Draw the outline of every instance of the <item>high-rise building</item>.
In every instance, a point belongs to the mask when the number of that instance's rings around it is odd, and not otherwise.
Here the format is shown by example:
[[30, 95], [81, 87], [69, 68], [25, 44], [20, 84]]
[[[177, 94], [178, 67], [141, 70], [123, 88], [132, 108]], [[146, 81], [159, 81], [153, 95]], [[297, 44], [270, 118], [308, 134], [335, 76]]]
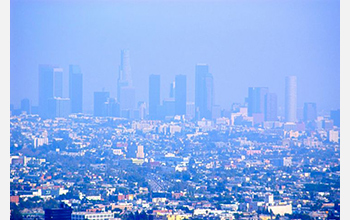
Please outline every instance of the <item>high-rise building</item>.
[[303, 119], [305, 122], [312, 121], [316, 120], [317, 118], [317, 114], [316, 103], [312, 103], [308, 102], [309, 103], [304, 103], [303, 114]]
[[287, 76], [285, 82], [285, 121], [288, 122], [296, 122], [297, 120], [297, 77], [295, 76]]
[[39, 65], [39, 113], [41, 117], [46, 118], [49, 116], [49, 100], [55, 97], [62, 97], [62, 92], [63, 72], [61, 68], [57, 68], [53, 66], [49, 65]]
[[330, 117], [333, 121], [335, 126], [340, 127], [340, 109], [336, 110], [331, 110], [330, 113]]
[[119, 115], [120, 113], [119, 104], [115, 98], [108, 98], [108, 101], [104, 104], [106, 104], [106, 116], [114, 117], [118, 117], [121, 115]]
[[178, 115], [186, 115], [186, 111], [187, 91], [186, 76], [184, 75], [177, 75], [175, 78], [175, 114]]
[[101, 92], [94, 92], [94, 116], [106, 116], [107, 114], [107, 106], [106, 104], [108, 100], [109, 96], [109, 92], [105, 92], [103, 91]]
[[139, 101], [138, 103], [139, 119], [141, 119], [141, 120], [145, 119], [146, 115], [146, 102], [142, 101]]
[[21, 102], [21, 112], [26, 112], [27, 114], [31, 114], [31, 108], [29, 99], [25, 98], [26, 99], [22, 99]]
[[268, 88], [266, 87], [249, 87], [248, 90], [248, 116], [253, 116], [253, 114], [260, 113], [263, 115], [265, 115], [265, 97], [268, 92]]
[[175, 98], [175, 81], [174, 81], [170, 84], [169, 97], [171, 98]]
[[175, 100], [172, 98], [167, 98], [163, 100], [163, 104], [160, 111], [161, 112], [160, 115], [163, 120], [164, 116], [166, 118], [173, 118], [171, 117], [175, 116]]
[[187, 102], [186, 105], [186, 117], [188, 120], [192, 120], [195, 116], [195, 103], [193, 102]]
[[69, 68], [69, 95], [71, 102], [71, 113], [82, 113], [83, 111], [83, 77], [79, 66], [77, 65], [70, 65]]
[[159, 114], [160, 96], [160, 75], [150, 75], [149, 78], [149, 118], [153, 120], [155, 119], [159, 119], [160, 118], [158, 114]]
[[49, 118], [62, 117], [68, 117], [70, 112], [70, 99], [68, 98], [55, 97], [51, 99], [50, 98], [48, 102], [49, 108], [48, 106], [49, 112], [48, 116]]
[[267, 93], [265, 96], [265, 121], [276, 121], [278, 120], [277, 115], [277, 109], [278, 111], [277, 102], [277, 94], [273, 93]]
[[211, 73], [209, 73], [209, 69], [207, 64], [198, 64], [196, 65], [195, 76], [195, 97], [196, 119], [198, 120], [203, 118], [210, 119], [211, 119], [212, 115], [213, 97], [213, 77]]
[[62, 98], [63, 96], [63, 69], [61, 68], [54, 68], [54, 97], [57, 97]]
[[129, 115], [130, 112], [135, 110], [136, 106], [135, 97], [135, 89], [132, 84], [131, 70], [130, 63], [130, 55], [129, 50], [122, 50], [121, 53], [121, 64], [119, 70], [119, 76], [117, 86], [117, 99], [120, 104], [120, 107], [121, 115]]
[[120, 89], [121, 93], [119, 102], [120, 104], [120, 110], [122, 111], [124, 110], [128, 111], [135, 110], [136, 105], [135, 100], [135, 89], [132, 87], [123, 87]]

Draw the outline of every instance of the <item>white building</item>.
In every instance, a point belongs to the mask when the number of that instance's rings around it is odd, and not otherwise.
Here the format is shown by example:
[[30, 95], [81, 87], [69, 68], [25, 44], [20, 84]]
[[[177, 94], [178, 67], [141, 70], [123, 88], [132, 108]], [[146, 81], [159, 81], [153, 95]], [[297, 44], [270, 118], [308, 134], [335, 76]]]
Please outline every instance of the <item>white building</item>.
[[268, 206], [268, 211], [272, 211], [274, 215], [278, 215], [278, 214], [282, 216], [284, 216], [286, 214], [292, 214], [292, 204], [286, 204], [284, 205], [280, 205]]
[[339, 141], [339, 131], [334, 130], [330, 130], [328, 134], [329, 141], [331, 142], [338, 143]]
[[93, 220], [114, 220], [114, 214], [110, 212], [94, 213], [96, 212], [73, 212], [71, 216], [71, 219], [74, 220], [86, 220], [84, 219]]

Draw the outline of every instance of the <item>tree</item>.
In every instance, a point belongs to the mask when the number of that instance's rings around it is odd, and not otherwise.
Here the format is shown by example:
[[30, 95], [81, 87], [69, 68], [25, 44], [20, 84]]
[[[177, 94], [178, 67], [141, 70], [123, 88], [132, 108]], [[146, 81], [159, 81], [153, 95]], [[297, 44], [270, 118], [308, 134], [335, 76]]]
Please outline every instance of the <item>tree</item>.
[[19, 210], [17, 205], [15, 203], [11, 203], [10, 205], [11, 213], [10, 220], [22, 220], [23, 218]]

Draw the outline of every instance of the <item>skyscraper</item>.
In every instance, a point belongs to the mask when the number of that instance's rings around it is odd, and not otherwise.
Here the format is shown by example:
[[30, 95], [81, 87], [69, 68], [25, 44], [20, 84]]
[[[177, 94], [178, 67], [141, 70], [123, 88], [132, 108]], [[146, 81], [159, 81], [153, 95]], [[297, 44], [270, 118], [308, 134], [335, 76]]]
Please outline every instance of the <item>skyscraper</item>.
[[202, 118], [211, 119], [212, 115], [213, 97], [213, 78], [212, 74], [209, 73], [208, 65], [206, 64], [198, 64], [196, 65], [195, 76], [195, 98], [196, 118], [197, 120]]
[[101, 92], [94, 92], [94, 116], [106, 116], [107, 114], [107, 103], [109, 96], [109, 92], [105, 92], [103, 91]]
[[120, 104], [120, 108], [121, 114], [119, 114], [123, 117], [129, 118], [132, 114], [130, 113], [136, 109], [135, 96], [135, 89], [132, 87], [126, 86], [128, 87], [121, 87], [120, 91], [121, 93], [119, 102]]
[[70, 112], [70, 99], [68, 98], [55, 97], [51, 99], [50, 98], [48, 102], [49, 108], [48, 106], [49, 112], [48, 116], [49, 118], [62, 117], [68, 117]]
[[27, 114], [31, 114], [30, 101], [29, 99], [25, 98], [26, 99], [22, 99], [21, 102], [21, 112], [26, 112]]
[[277, 94], [273, 93], [267, 93], [265, 96], [265, 121], [276, 121], [278, 120], [277, 115]]
[[63, 75], [63, 71], [61, 68], [57, 68], [50, 65], [39, 65], [39, 113], [41, 117], [46, 118], [49, 116], [49, 100], [55, 97], [62, 97]]
[[285, 121], [288, 122], [296, 122], [297, 120], [297, 77], [295, 76], [287, 76], [285, 80]]
[[149, 78], [149, 118], [154, 120], [155, 119], [159, 119], [158, 111], [160, 103], [160, 75], [150, 75]]
[[173, 81], [170, 85], [169, 98], [175, 98], [175, 81]]
[[120, 104], [120, 108], [121, 114], [123, 117], [123, 112], [129, 112], [135, 110], [136, 106], [135, 97], [135, 89], [132, 85], [131, 69], [130, 64], [130, 55], [129, 50], [122, 50], [121, 53], [121, 64], [119, 70], [119, 76], [117, 84], [117, 99]]
[[54, 68], [54, 97], [57, 97], [62, 98], [63, 96], [63, 69], [61, 68]]
[[253, 114], [259, 113], [265, 115], [265, 96], [268, 92], [268, 88], [266, 87], [249, 87], [248, 90], [248, 116], [253, 116]]
[[330, 113], [330, 118], [334, 121], [334, 125], [340, 127], [340, 109], [336, 110], [331, 110]]
[[69, 68], [69, 95], [71, 102], [71, 113], [82, 113], [83, 109], [83, 81], [82, 83], [83, 77], [80, 68], [78, 65], [70, 65]]
[[186, 115], [187, 90], [186, 77], [185, 75], [177, 75], [175, 78], [175, 114], [178, 115]]
[[121, 115], [119, 115], [120, 113], [119, 104], [116, 100], [116, 98], [108, 98], [107, 102], [105, 102], [105, 108], [106, 110], [105, 115], [107, 116], [114, 117], [118, 117]]
[[303, 119], [305, 122], [312, 121], [317, 119], [317, 114], [316, 103], [312, 103], [308, 102], [309, 103], [304, 103], [303, 114]]

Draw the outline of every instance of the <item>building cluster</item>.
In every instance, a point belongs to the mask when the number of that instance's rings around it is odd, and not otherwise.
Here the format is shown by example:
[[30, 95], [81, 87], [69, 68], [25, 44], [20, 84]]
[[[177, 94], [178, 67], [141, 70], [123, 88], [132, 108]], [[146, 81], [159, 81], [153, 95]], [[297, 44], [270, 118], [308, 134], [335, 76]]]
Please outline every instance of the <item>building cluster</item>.
[[306, 102], [300, 112], [297, 107], [297, 78], [293, 76], [286, 77], [285, 110], [284, 116], [278, 112], [277, 93], [270, 92], [268, 87], [249, 87], [245, 103], [233, 103], [231, 109], [225, 110], [214, 104], [213, 77], [207, 64], [197, 64], [195, 71], [195, 102], [187, 102], [187, 80], [185, 75], [177, 75], [170, 87], [169, 96], [161, 102], [160, 75], [149, 75], [149, 102], [135, 102], [135, 89], [132, 82], [129, 51], [122, 50], [116, 98], [112, 98], [107, 91], [94, 92], [94, 109], [92, 115], [83, 113], [83, 76], [78, 65], [69, 65], [69, 97], [62, 97], [62, 68], [46, 65], [39, 65], [39, 106], [31, 106], [28, 99], [22, 100], [20, 109], [11, 108], [10, 128], [11, 160], [11, 213], [21, 215], [23, 219], [239, 219], [339, 219], [340, 209], [340, 110], [335, 110], [325, 115], [317, 113], [316, 103]]
[[79, 114], [73, 114], [66, 118], [44, 119], [37, 115], [23, 114], [11, 117], [11, 202], [17, 205], [24, 219], [44, 218], [51, 213], [66, 213], [67, 209], [59, 208], [59, 204], [65, 204], [69, 207], [71, 219], [133, 219], [136, 215], [154, 219], [272, 219], [278, 216], [285, 219], [293, 219], [309, 217], [322, 219], [339, 217], [340, 197], [339, 127], [335, 126], [330, 116], [318, 116], [313, 122], [315, 126], [300, 126], [301, 123], [281, 122], [254, 124], [250, 123], [247, 108], [242, 106], [239, 112], [232, 112], [230, 118], [221, 117], [215, 120], [206, 120], [192, 121], [180, 116], [176, 116], [170, 120], [130, 120], [114, 117], [98, 117]]
[[[93, 95], [93, 115], [104, 117], [120, 117], [132, 120], [146, 119], [155, 120], [167, 120], [172, 118], [176, 115], [182, 115], [188, 120], [200, 120], [204, 118], [210, 120], [215, 120], [222, 117], [226, 117], [230, 118], [233, 111], [239, 112], [240, 104], [234, 103], [231, 109], [223, 109], [214, 102], [214, 80], [207, 64], [197, 64], [195, 70], [195, 93], [194, 102], [188, 101], [187, 89], [188, 87], [186, 75], [176, 75], [174, 80], [170, 85], [169, 95], [161, 101], [161, 76], [153, 74], [149, 76], [148, 87], [148, 102], [140, 101], [136, 104], [135, 95], [135, 87], [133, 86], [130, 63], [130, 54], [128, 50], [121, 50], [121, 62], [119, 70], [119, 77], [117, 81], [117, 97], [113, 99], [108, 91], [96, 91]], [[44, 119], [48, 118], [67, 117], [71, 114], [82, 113], [87, 113], [83, 109], [83, 75], [78, 65], [69, 65], [69, 97], [63, 97], [63, 69], [52, 65], [39, 65], [39, 81], [38, 106], [32, 106], [30, 100], [26, 98], [21, 101], [20, 107], [16, 109], [11, 104], [11, 115], [19, 115], [24, 112], [28, 114], [37, 114]], [[270, 92], [268, 87], [248, 87], [248, 96], [245, 101], [245, 105], [247, 108], [247, 116], [252, 118], [250, 120], [253, 124], [257, 124], [267, 121], [281, 121], [296, 122], [300, 120], [309, 121], [316, 120], [317, 114], [316, 103], [309, 102], [305, 103], [303, 109], [297, 109], [297, 80], [296, 76], [287, 76], [285, 83], [285, 99], [284, 114], [281, 113], [278, 106], [278, 97], [276, 93]], [[334, 121], [339, 127], [339, 118]]]

